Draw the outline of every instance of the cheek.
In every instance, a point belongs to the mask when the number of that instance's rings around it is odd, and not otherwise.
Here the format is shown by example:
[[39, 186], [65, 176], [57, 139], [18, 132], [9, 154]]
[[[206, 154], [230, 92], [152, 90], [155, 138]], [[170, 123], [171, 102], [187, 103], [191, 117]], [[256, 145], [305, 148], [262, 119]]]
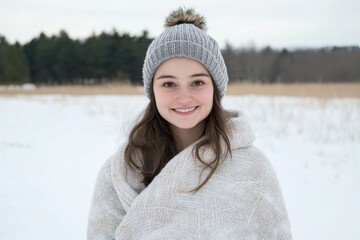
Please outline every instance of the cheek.
[[214, 95], [213, 91], [210, 91], [205, 94], [204, 93], [203, 100], [203, 107], [204, 105], [206, 109], [204, 110], [207, 112], [207, 116], [210, 113], [213, 107]]
[[213, 89], [210, 89], [207, 91], [202, 92], [201, 96], [199, 96], [199, 99], [201, 99], [202, 104], [207, 106], [212, 107], [213, 103], [214, 93], [213, 94]]
[[171, 101], [171, 97], [167, 94], [160, 91], [154, 91], [154, 94], [156, 106], [159, 112], [161, 112], [165, 109], [163, 108], [168, 108]]

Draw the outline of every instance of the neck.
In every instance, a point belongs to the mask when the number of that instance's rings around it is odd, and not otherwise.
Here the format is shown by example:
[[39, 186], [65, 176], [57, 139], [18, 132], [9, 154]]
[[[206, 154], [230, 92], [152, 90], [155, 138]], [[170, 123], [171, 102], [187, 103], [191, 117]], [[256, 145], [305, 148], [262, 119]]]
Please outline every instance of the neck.
[[202, 137], [204, 131], [205, 125], [205, 121], [202, 121], [194, 127], [190, 129], [181, 129], [177, 127], [172, 125], [171, 129], [174, 135], [174, 138], [176, 146], [178, 152], [180, 152], [190, 145], [195, 142]]

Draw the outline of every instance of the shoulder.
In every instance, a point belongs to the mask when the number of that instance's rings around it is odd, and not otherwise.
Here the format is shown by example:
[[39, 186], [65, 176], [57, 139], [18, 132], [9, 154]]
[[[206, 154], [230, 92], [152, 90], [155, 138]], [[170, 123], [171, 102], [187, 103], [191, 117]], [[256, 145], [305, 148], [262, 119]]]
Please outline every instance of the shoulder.
[[128, 185], [138, 193], [142, 191], [144, 187], [142, 183], [142, 176], [140, 172], [134, 167], [130, 167], [128, 163], [125, 160], [125, 149], [126, 145], [124, 144], [119, 147], [119, 148], [115, 153], [108, 161], [109, 162], [104, 165], [105, 168], [109, 167], [112, 180], [116, 186], [123, 186], [124, 184]]
[[103, 164], [98, 172], [97, 177], [96, 185], [99, 187], [106, 185], [112, 185], [111, 170], [111, 160], [109, 157]]
[[255, 139], [255, 137], [252, 131], [251, 126], [248, 119], [244, 113], [237, 111], [233, 111], [229, 110], [228, 112], [229, 114], [229, 118], [227, 123], [228, 131], [228, 135], [231, 145], [231, 149], [244, 148], [244, 147], [251, 146], [253, 142]]
[[244, 182], [248, 181], [255, 182], [259, 184], [270, 179], [276, 179], [276, 175], [270, 162], [266, 155], [260, 150], [256, 147], [252, 145], [245, 147], [241, 148], [233, 149], [231, 155], [229, 155], [221, 165], [221, 171], [226, 174], [232, 179], [237, 182]]
[[124, 154], [124, 147], [126, 146], [121, 146], [116, 153], [107, 160], [103, 165], [100, 170], [98, 174], [95, 191], [99, 196], [99, 194], [118, 198], [126, 211], [130, 206], [132, 202], [145, 187], [142, 183], [142, 179], [141, 174], [130, 167], [128, 165], [125, 161]]
[[109, 185], [112, 185], [118, 194], [123, 194], [125, 189], [131, 189], [136, 192], [139, 193], [144, 189], [144, 185], [142, 183], [142, 177], [141, 173], [134, 168], [131, 167], [126, 163], [124, 155], [125, 145], [121, 145], [118, 149], [111, 157], [106, 160], [100, 169], [98, 175], [98, 182]]

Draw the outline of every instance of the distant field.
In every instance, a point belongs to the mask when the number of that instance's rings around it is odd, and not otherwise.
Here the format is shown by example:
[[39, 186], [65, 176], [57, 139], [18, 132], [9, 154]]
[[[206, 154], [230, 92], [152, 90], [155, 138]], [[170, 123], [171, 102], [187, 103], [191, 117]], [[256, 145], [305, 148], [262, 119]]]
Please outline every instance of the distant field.
[[[319, 84], [261, 84], [239, 83], [228, 85], [227, 95], [237, 95], [241, 96], [246, 95], [277, 96], [290, 96], [305, 97], [328, 98], [335, 98], [333, 97], [342, 98], [347, 97], [356, 98], [360, 98], [360, 83]], [[74, 86], [63, 86], [41, 87], [34, 89], [8, 88], [0, 87], [0, 95], [16, 95], [20, 94], [24, 95], [41, 94], [54, 94], [77, 95], [81, 96], [86, 95], [144, 95], [143, 86], [136, 86], [120, 84], [115, 85], [93, 86], [82, 86], [78, 85]]]

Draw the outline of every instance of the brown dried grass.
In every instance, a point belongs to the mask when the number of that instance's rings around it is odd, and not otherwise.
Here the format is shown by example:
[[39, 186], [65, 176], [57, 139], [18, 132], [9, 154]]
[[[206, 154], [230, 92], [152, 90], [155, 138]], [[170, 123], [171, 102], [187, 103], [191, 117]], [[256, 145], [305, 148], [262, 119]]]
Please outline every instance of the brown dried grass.
[[254, 95], [277, 96], [287, 96], [304, 97], [327, 98], [360, 98], [360, 83], [316, 83], [302, 84], [298, 83], [292, 84], [256, 84], [243, 83], [239, 84], [230, 84], [228, 88], [227, 95], [247, 95], [251, 94]]
[[[236, 95], [240, 96], [247, 95], [276, 96], [314, 97], [317, 98], [343, 98], [347, 97], [354, 98], [360, 98], [360, 83], [329, 83], [321, 84], [317, 83], [311, 84], [262, 84], [240, 83], [233, 83], [228, 85], [227, 95]], [[33, 90], [11, 89], [0, 89], [0, 95], [4, 96], [25, 95], [34, 95], [57, 94], [78, 96], [91, 95], [144, 95], [143, 86], [133, 86], [129, 84], [117, 84], [115, 85], [91, 86], [83, 86], [79, 85], [71, 86], [57, 86], [39, 87]]]

